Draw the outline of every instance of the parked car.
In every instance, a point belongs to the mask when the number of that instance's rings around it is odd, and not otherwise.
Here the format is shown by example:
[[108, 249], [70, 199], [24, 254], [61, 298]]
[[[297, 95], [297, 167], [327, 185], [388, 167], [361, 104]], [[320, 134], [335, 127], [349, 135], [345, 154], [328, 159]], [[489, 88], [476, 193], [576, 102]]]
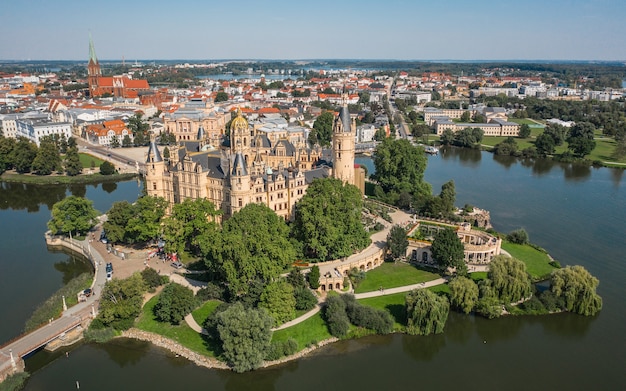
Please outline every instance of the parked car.
[[110, 281], [112, 278], [112, 270], [111, 272], [107, 272], [106, 279], [108, 281]]
[[183, 264], [180, 262], [172, 262], [171, 264], [173, 268], [179, 269], [183, 267]]
[[111, 273], [112, 275], [113, 271], [113, 268], [112, 263], [107, 263], [106, 266], [106, 271], [107, 273]]
[[90, 297], [92, 294], [92, 290], [89, 288], [88, 288], [84, 290], [83, 293], [86, 297]]

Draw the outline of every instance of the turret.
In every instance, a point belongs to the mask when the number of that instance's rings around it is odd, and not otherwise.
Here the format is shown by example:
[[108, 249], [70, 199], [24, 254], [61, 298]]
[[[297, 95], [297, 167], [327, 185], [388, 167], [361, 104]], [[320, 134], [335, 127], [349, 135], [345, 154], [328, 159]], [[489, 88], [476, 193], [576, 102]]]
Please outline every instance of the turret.
[[333, 124], [332, 146], [333, 154], [332, 158], [333, 162], [333, 177], [341, 180], [345, 183], [355, 185], [354, 161], [355, 149], [356, 125], [355, 120], [351, 119], [347, 104], [347, 97], [344, 93], [342, 97], [343, 104], [339, 115], [335, 120]]

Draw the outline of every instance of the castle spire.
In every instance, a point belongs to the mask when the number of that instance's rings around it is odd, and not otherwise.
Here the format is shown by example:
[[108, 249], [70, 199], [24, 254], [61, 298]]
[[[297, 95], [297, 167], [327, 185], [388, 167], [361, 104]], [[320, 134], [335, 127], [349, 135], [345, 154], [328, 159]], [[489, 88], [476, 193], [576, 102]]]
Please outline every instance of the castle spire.
[[89, 62], [94, 62], [92, 63], [97, 64], [98, 62], [95, 51], [95, 49], [92, 38], [91, 33], [89, 33]]

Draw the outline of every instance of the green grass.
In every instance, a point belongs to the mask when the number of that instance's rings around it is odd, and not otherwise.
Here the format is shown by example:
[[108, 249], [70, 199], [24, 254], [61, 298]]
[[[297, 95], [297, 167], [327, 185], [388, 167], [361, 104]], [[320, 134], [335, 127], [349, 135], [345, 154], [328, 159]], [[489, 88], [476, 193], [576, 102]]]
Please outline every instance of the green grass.
[[79, 153], [79, 158], [83, 168], [90, 168], [92, 167], [91, 163], [94, 162], [94, 168], [98, 168], [104, 161], [92, 155], [84, 153]]
[[403, 263], [383, 263], [382, 265], [366, 273], [366, 277], [354, 292], [357, 293], [369, 292], [378, 290], [381, 286], [386, 289], [419, 283], [433, 280], [441, 277], [437, 274], [417, 269], [416, 267]]
[[596, 139], [596, 147], [586, 158], [593, 161], [596, 160], [614, 162], [622, 163], [626, 163], [626, 156], [616, 161], [612, 156], [616, 146], [616, 143], [614, 139], [606, 139]]
[[319, 312], [305, 321], [291, 327], [273, 332], [272, 341], [286, 341], [290, 338], [292, 338], [297, 342], [299, 351], [312, 344], [315, 344], [332, 337], [328, 330], [326, 325]]
[[478, 281], [486, 279], [488, 274], [487, 272], [474, 272], [470, 274], [470, 277], [473, 281], [478, 282]]
[[550, 259], [546, 253], [538, 250], [528, 245], [521, 245], [503, 241], [502, 248], [514, 257], [524, 262], [528, 272], [534, 280], [541, 280], [546, 278], [556, 268], [549, 264]]
[[179, 325], [175, 326], [167, 323], [156, 320], [153, 310], [157, 302], [159, 296], [155, 296], [146, 303], [142, 309], [142, 313], [134, 326], [142, 330], [158, 334], [173, 340], [195, 352], [210, 357], [215, 357], [214, 348], [209, 348], [208, 341], [205, 337], [191, 329], [184, 321]]
[[520, 124], [520, 125], [525, 124], [529, 125], [531, 128], [536, 127], [540, 127], [540, 129], [541, 129], [546, 126], [534, 121], [534, 120], [527, 118], [522, 119], [516, 118], [509, 118], [508, 121]]
[[193, 311], [192, 315], [195, 321], [202, 327], [206, 320], [221, 303], [221, 301], [217, 300], [209, 300], [200, 307]]

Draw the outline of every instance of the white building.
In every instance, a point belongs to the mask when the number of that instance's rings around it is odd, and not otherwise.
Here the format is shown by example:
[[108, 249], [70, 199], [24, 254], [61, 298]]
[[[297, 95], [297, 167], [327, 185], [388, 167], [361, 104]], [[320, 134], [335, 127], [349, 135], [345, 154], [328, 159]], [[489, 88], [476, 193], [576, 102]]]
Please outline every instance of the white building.
[[68, 140], [72, 135], [72, 127], [70, 123], [64, 122], [53, 122], [37, 120], [16, 120], [16, 130], [15, 137], [25, 137], [34, 142], [39, 148], [41, 138], [45, 136], [57, 135], [61, 136], [62, 134]]

